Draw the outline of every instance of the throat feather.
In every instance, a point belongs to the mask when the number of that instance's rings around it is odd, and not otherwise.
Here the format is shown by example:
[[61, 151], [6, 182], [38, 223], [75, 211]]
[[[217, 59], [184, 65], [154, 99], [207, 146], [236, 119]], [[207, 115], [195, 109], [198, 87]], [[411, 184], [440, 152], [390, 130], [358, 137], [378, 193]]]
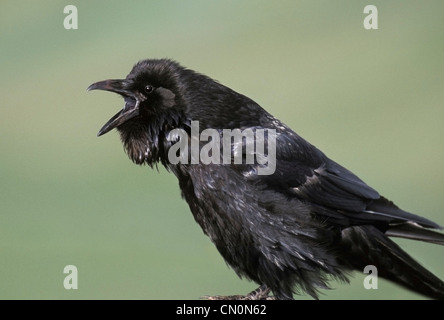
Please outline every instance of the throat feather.
[[179, 117], [157, 117], [148, 122], [143, 123], [140, 118], [131, 123], [129, 121], [118, 128], [125, 151], [130, 159], [136, 164], [141, 165], [146, 164], [152, 167], [159, 162], [163, 164], [167, 164], [167, 156], [168, 142], [166, 139], [166, 133], [172, 129], [177, 127], [179, 122]]

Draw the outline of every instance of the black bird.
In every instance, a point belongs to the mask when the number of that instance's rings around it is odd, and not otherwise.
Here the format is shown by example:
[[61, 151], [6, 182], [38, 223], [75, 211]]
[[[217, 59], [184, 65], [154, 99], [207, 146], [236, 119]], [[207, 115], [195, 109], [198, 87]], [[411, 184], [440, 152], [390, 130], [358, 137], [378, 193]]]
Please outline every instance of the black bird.
[[[305, 291], [316, 299], [320, 289], [327, 288], [328, 279], [347, 280], [349, 272], [356, 270], [362, 272], [367, 265], [375, 266], [379, 276], [426, 296], [439, 299], [444, 298], [444, 283], [412, 258], [388, 237], [394, 236], [444, 245], [444, 235], [432, 229], [442, 229], [436, 223], [398, 208], [351, 172], [332, 160], [250, 99], [211, 79], [168, 59], [151, 59], [138, 62], [124, 80], [105, 80], [92, 84], [87, 90], [105, 90], [121, 94], [125, 103], [123, 109], [110, 119], [99, 132], [99, 136], [117, 127], [125, 150], [131, 160], [136, 164], [154, 166], [161, 163], [178, 178], [182, 196], [187, 202], [196, 221], [210, 238], [227, 263], [241, 277], [246, 277], [261, 286], [246, 296], [208, 297], [215, 299], [267, 299], [272, 292], [274, 299], [293, 299], [293, 294]], [[245, 135], [235, 143], [234, 137], [222, 144], [224, 131], [237, 129]], [[212, 161], [192, 160], [193, 141]], [[264, 143], [262, 154], [256, 144], [254, 149], [249, 148], [248, 132], [253, 132], [253, 138]], [[198, 121], [198, 134], [211, 128], [211, 135], [193, 137], [193, 124]], [[259, 155], [265, 156], [268, 147], [268, 164]], [[224, 152], [232, 156], [228, 160], [221, 157]], [[259, 140], [259, 130], [263, 130], [263, 139]], [[236, 161], [236, 156], [241, 156], [241, 161]]]

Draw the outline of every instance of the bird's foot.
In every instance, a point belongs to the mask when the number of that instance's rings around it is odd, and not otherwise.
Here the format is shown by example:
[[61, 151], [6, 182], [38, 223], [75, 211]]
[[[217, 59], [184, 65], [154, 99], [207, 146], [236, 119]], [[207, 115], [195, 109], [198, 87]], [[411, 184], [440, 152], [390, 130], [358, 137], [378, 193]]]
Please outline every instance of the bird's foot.
[[202, 299], [211, 300], [275, 300], [274, 296], [269, 296], [270, 290], [266, 285], [263, 285], [246, 295], [242, 295], [222, 296], [205, 296], [201, 297]]

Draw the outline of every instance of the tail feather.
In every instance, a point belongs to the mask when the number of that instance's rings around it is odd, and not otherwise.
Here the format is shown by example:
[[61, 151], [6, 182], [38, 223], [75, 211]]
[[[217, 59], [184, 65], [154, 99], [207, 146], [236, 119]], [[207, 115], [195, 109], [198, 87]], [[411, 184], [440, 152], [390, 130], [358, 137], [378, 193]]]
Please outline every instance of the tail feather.
[[[351, 257], [349, 256], [347, 261], [352, 268], [362, 271], [366, 265], [375, 265], [378, 271], [378, 276], [392, 281], [413, 291], [434, 299], [444, 299], [444, 282], [422, 266], [411, 257], [383, 233], [373, 226], [367, 225], [347, 228], [343, 232], [343, 238], [344, 244], [351, 252]], [[430, 241], [428, 242], [441, 243], [443, 242]], [[435, 240], [432, 236], [429, 240]]]
[[430, 229], [425, 228], [415, 223], [407, 222], [409, 223], [404, 223], [390, 227], [391, 228], [384, 233], [389, 236], [405, 238], [410, 239], [423, 241], [440, 245], [444, 245], [444, 234], [435, 231]]

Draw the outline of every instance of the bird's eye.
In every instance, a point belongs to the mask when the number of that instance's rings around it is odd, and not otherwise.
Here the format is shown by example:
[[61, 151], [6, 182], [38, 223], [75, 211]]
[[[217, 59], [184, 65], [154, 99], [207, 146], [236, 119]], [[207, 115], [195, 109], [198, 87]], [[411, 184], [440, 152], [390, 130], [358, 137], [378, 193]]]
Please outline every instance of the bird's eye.
[[145, 93], [151, 93], [154, 89], [155, 88], [151, 85], [146, 85], [144, 89]]

